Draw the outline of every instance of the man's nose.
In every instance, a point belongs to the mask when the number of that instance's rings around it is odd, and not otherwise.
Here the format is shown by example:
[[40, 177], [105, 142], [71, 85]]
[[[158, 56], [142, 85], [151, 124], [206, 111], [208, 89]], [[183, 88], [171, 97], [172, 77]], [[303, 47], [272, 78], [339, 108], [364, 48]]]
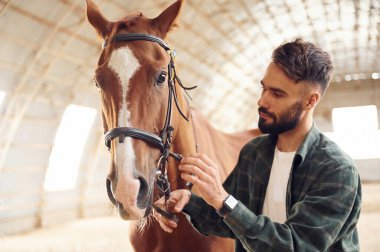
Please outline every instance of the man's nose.
[[266, 99], [265, 92], [262, 92], [261, 96], [257, 103], [258, 107], [266, 107], [267, 103], [266, 105], [267, 102]]
[[262, 107], [263, 101], [262, 100], [262, 96], [261, 96], [257, 103], [258, 107]]

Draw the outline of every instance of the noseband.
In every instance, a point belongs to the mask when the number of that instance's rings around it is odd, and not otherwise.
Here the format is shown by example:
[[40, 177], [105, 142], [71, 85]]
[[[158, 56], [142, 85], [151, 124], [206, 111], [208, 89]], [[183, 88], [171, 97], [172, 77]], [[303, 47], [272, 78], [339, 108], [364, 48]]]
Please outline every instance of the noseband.
[[[121, 144], [123, 142], [125, 137], [129, 137], [142, 140], [156, 148], [160, 149], [161, 155], [158, 161], [155, 177], [156, 179], [156, 184], [165, 197], [166, 201], [170, 196], [170, 185], [167, 174], [167, 166], [169, 155], [179, 161], [183, 158], [181, 155], [170, 151], [172, 143], [172, 136], [174, 129], [171, 125], [173, 97], [176, 106], [181, 116], [188, 121], [188, 119], [181, 110], [178, 102], [175, 84], [177, 83], [186, 91], [197, 87], [184, 87], [176, 72], [174, 63], [175, 51], [171, 50], [166, 42], [159, 38], [151, 35], [131, 33], [132, 34], [119, 34], [114, 36], [111, 41], [114, 42], [126, 42], [140, 40], [150, 41], [156, 43], [166, 50], [170, 56], [170, 61], [168, 65], [168, 89], [169, 91], [165, 121], [164, 125], [159, 135], [139, 129], [130, 127], [117, 127], [112, 129], [105, 134], [105, 144], [109, 150], [110, 149], [112, 140], [118, 137]], [[173, 219], [177, 218], [176, 216], [161, 209], [154, 206], [157, 211], [166, 217]], [[107, 191], [113, 203], [117, 201], [113, 197], [109, 179], [107, 179]], [[103, 48], [107, 47], [108, 41], [104, 41]], [[149, 215], [148, 211], [145, 215]]]

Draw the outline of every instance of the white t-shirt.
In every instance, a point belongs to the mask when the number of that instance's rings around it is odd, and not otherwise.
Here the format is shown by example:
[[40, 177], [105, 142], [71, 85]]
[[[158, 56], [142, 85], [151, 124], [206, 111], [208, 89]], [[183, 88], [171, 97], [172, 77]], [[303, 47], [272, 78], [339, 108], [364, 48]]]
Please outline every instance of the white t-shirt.
[[273, 222], [284, 223], [286, 220], [286, 194], [289, 177], [292, 163], [296, 152], [280, 152], [276, 146], [268, 185], [267, 188], [263, 208], [263, 215], [268, 216]]

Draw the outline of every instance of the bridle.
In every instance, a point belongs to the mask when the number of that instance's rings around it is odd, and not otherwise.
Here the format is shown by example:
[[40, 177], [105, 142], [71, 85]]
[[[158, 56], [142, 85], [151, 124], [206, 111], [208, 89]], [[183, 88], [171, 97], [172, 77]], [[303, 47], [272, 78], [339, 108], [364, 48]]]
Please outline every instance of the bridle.
[[[170, 196], [171, 189], [167, 174], [167, 166], [169, 155], [178, 161], [179, 161], [183, 158], [180, 154], [171, 152], [170, 149], [172, 145], [172, 137], [174, 129], [171, 125], [172, 113], [172, 107], [173, 99], [181, 116], [188, 121], [188, 119], [184, 114], [179, 105], [175, 85], [177, 83], [186, 91], [196, 88], [196, 86], [190, 87], [184, 87], [176, 72], [174, 63], [175, 51], [171, 50], [166, 42], [159, 38], [148, 34], [130, 33], [128, 34], [118, 34], [113, 37], [111, 41], [114, 42], [126, 42], [140, 40], [150, 41], [158, 44], [167, 51], [170, 56], [170, 61], [168, 65], [168, 87], [169, 93], [168, 98], [166, 115], [164, 125], [159, 135], [136, 128], [128, 127], [117, 127], [112, 129], [105, 133], [105, 144], [110, 151], [111, 145], [111, 141], [115, 138], [119, 137], [119, 142], [122, 143], [125, 137], [129, 137], [142, 140], [156, 148], [160, 149], [161, 155], [158, 160], [155, 177], [157, 186], [167, 200]], [[117, 201], [114, 197], [111, 188], [111, 182], [107, 177], [107, 192], [111, 202], [115, 205]], [[167, 218], [176, 219], [175, 215], [157, 207], [153, 206], [156, 210]], [[107, 47], [108, 41], [103, 42], [103, 48]], [[150, 210], [148, 210], [145, 215], [149, 214]]]

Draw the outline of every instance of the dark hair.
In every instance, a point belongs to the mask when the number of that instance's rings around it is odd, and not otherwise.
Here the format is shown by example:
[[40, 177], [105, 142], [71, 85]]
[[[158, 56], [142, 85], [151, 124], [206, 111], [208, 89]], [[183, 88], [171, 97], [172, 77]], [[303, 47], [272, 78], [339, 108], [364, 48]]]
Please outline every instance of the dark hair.
[[329, 55], [325, 52], [310, 42], [306, 42], [299, 38], [298, 38], [293, 42], [289, 42], [281, 45], [275, 49], [272, 55], [272, 61], [283, 70], [286, 75], [297, 83], [301, 81], [305, 81], [314, 85], [318, 85], [321, 89], [322, 95], [327, 88], [332, 77], [333, 69], [332, 63]]

